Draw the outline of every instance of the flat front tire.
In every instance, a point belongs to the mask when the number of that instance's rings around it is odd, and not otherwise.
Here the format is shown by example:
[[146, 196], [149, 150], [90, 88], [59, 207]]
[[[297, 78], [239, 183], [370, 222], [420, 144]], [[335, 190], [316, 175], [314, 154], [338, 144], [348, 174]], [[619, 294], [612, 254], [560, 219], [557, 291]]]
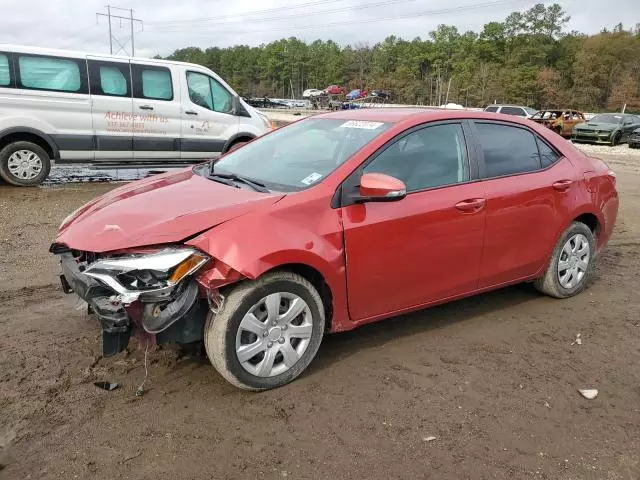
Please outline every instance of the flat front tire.
[[221, 310], [217, 314], [209, 313], [204, 332], [205, 346], [208, 357], [215, 368], [227, 381], [242, 389], [258, 391], [279, 387], [292, 381], [304, 371], [315, 357], [323, 337], [325, 325], [325, 313], [322, 299], [312, 284], [300, 275], [286, 271], [274, 271], [254, 281], [248, 280], [237, 285], [227, 294]]
[[15, 186], [33, 186], [42, 183], [49, 173], [51, 166], [51, 161], [49, 156], [45, 150], [38, 145], [34, 143], [26, 141], [17, 141], [5, 146], [0, 152], [0, 177], [9, 184]]
[[535, 281], [535, 287], [540, 291], [552, 297], [561, 299], [573, 296], [581, 292], [587, 285], [594, 269], [596, 245], [595, 236], [588, 226], [580, 222], [573, 222], [569, 228], [562, 235], [555, 248], [544, 275]]

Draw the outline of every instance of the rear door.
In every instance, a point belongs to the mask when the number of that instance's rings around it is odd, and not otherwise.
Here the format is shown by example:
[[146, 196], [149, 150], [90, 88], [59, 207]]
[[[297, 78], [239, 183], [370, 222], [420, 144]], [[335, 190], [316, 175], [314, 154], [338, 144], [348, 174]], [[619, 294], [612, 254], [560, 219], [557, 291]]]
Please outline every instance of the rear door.
[[[350, 176], [343, 187], [343, 221], [345, 240], [349, 310], [353, 320], [358, 321], [470, 292], [477, 288], [485, 221], [484, 200], [481, 183], [474, 183], [473, 150], [467, 151], [465, 130], [462, 123], [453, 122], [423, 127], [402, 136], [379, 152], [363, 167]], [[349, 204], [350, 192], [356, 190], [362, 173], [386, 173], [405, 182], [408, 195], [398, 202]]]
[[131, 161], [133, 157], [133, 107], [130, 65], [128, 61], [115, 62], [111, 59], [106, 59], [98, 57], [89, 57], [88, 62], [92, 109], [91, 110], [94, 138], [95, 158], [98, 162], [102, 160], [121, 161]]
[[132, 84], [133, 90], [133, 143], [134, 157], [135, 161], [172, 160], [180, 160], [181, 106], [181, 98], [179, 78], [179, 68], [172, 65], [153, 62], [136, 61], [131, 61]]
[[563, 157], [541, 138], [527, 128], [519, 125], [495, 122], [475, 121], [474, 126], [475, 135], [481, 148], [480, 176], [485, 179], [483, 183], [487, 201], [486, 210], [486, 225], [479, 286], [483, 288], [515, 281], [532, 275], [541, 269], [563, 226], [570, 208], [570, 201], [577, 187], [574, 168], [568, 159]]
[[181, 81], [183, 85], [184, 99], [181, 113], [182, 137], [181, 158], [186, 159], [202, 159], [220, 156], [227, 141], [237, 133], [239, 128], [239, 117], [233, 114], [233, 95], [219, 82], [213, 77], [203, 72], [192, 70], [188, 70], [181, 75]]

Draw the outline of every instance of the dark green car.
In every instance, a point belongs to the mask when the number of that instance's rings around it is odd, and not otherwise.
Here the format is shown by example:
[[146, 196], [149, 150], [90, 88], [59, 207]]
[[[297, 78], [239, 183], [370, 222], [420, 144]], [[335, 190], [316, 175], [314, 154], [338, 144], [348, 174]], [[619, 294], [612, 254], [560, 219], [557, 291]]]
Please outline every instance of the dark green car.
[[616, 145], [623, 142], [627, 142], [632, 132], [640, 127], [640, 117], [635, 115], [616, 113], [606, 113], [597, 115], [587, 122], [575, 126], [571, 137], [572, 141], [577, 142], [594, 143]]

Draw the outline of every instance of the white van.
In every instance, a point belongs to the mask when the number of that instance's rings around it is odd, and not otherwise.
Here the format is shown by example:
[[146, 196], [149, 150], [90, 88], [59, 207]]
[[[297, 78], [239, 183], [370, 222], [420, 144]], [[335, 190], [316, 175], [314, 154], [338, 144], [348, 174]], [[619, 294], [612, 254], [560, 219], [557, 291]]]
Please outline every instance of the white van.
[[48, 176], [52, 161], [72, 163], [157, 165], [171, 163], [191, 163], [215, 157], [268, 131], [271, 124], [262, 114], [247, 104], [214, 72], [199, 65], [161, 60], [98, 55], [0, 44], [0, 177], [10, 184], [19, 186], [38, 185]]

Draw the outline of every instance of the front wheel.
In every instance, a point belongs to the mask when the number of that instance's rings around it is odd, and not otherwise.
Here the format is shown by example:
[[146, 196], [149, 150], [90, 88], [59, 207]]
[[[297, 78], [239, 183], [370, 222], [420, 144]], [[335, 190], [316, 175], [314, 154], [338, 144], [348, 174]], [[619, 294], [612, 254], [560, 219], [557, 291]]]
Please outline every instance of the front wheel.
[[323, 302], [314, 286], [301, 276], [291, 272], [278, 271], [267, 274], [255, 281], [246, 281], [233, 288], [227, 295], [222, 308], [216, 315], [210, 313], [206, 323], [204, 335], [206, 352], [213, 366], [227, 381], [242, 389], [259, 391], [278, 387], [287, 384], [299, 376], [308, 366], [316, 355], [324, 334], [325, 316]]
[[0, 175], [8, 184], [16, 186], [31, 186], [41, 184], [49, 173], [51, 166], [50, 158], [46, 151], [38, 145], [34, 143], [26, 141], [18, 141], [9, 144], [0, 151]]
[[564, 233], [557, 244], [544, 275], [535, 282], [536, 288], [543, 293], [556, 298], [568, 298], [582, 291], [586, 286], [594, 268], [596, 244], [594, 234], [584, 223], [574, 222]]
[[611, 146], [615, 146], [619, 144], [621, 140], [622, 136], [621, 132], [616, 132], [612, 137], [611, 142]]

